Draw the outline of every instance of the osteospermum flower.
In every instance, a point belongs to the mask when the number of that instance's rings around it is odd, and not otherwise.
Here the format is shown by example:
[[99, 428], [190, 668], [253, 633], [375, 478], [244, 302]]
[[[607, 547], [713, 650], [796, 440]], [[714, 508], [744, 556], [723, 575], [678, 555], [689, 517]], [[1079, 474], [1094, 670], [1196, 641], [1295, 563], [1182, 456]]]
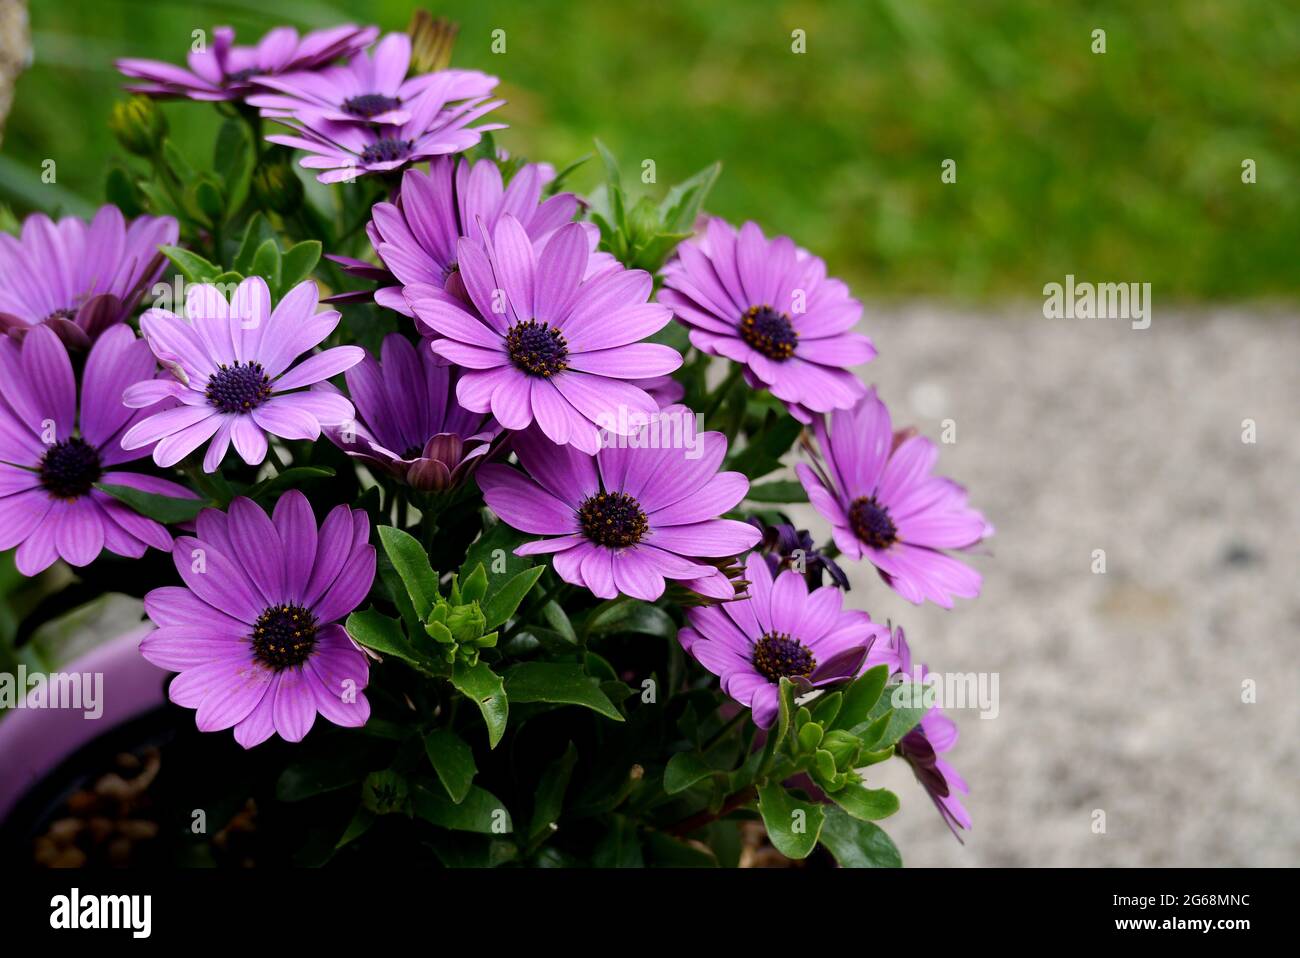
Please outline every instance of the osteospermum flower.
[[733, 699], [751, 709], [757, 726], [769, 729], [779, 712], [779, 679], [791, 679], [801, 692], [853, 678], [877, 662], [870, 656], [874, 643], [888, 634], [886, 628], [873, 622], [866, 612], [842, 609], [843, 592], [829, 585], [809, 592], [803, 576], [790, 569], [774, 577], [762, 555], [752, 552], [747, 559], [745, 577], [749, 582], [749, 597], [711, 607], [696, 607], [685, 610], [689, 626], [680, 630], [679, 639], [686, 651], [720, 679], [723, 690]]
[[592, 455], [599, 449], [599, 427], [628, 435], [630, 422], [658, 411], [657, 403], [642, 389], [627, 381], [669, 374], [681, 365], [681, 355], [666, 345], [638, 342], [665, 326], [672, 316], [667, 308], [648, 302], [653, 280], [646, 271], [612, 268], [586, 280], [589, 259], [587, 235], [581, 224], [571, 223], [556, 230], [538, 253], [518, 218], [506, 212], [498, 222], [486, 252], [469, 239], [459, 240], [457, 260], [470, 303], [427, 285], [406, 293], [416, 317], [438, 335], [431, 347], [439, 355], [467, 369], [458, 386], [458, 399], [467, 409], [492, 413], [504, 428], [520, 431], [535, 422], [552, 442], [573, 445]]
[[658, 296], [690, 329], [690, 341], [704, 353], [723, 356], [743, 365], [750, 386], [769, 389], [801, 422], [810, 422], [810, 413], [850, 407], [865, 391], [863, 384], [847, 369], [870, 361], [877, 353], [869, 338], [851, 330], [861, 316], [862, 305], [850, 296], [844, 282], [827, 278], [824, 261], [799, 248], [787, 236], [767, 240], [758, 225], [747, 221], [739, 232], [721, 219], [711, 219], [701, 239], [680, 245], [677, 258], [665, 269], [666, 289]]
[[157, 247], [178, 241], [178, 222], [170, 217], [140, 217], [128, 224], [116, 206], [102, 206], [90, 223], [69, 216], [55, 223], [43, 214], [33, 214], [24, 221], [20, 238], [0, 233], [0, 330], [21, 335], [34, 324], [48, 324], [70, 345], [84, 348], [103, 331], [131, 315], [144, 291], [161, 276], [164, 260]]
[[505, 102], [480, 96], [462, 100], [464, 83], [461, 77], [449, 71], [441, 71], [408, 106], [409, 118], [399, 125], [368, 125], [332, 120], [319, 115], [301, 114], [279, 121], [294, 128], [295, 133], [266, 136], [268, 141], [307, 152], [299, 164], [305, 168], [325, 170], [316, 177], [320, 182], [331, 183], [354, 179], [361, 175], [393, 171], [438, 156], [458, 153], [476, 145], [484, 132], [505, 128], [501, 122], [469, 125]]
[[[444, 491], [460, 484], [484, 455], [500, 429], [488, 416], [463, 409], [455, 399], [455, 389], [460, 373], [456, 368], [440, 363], [427, 348], [417, 350], [402, 334], [389, 334], [382, 343], [382, 363], [367, 355], [362, 361], [344, 374], [357, 414], [357, 422], [324, 429], [327, 436], [346, 453], [376, 467], [421, 491]], [[333, 390], [328, 383], [315, 388]]]
[[249, 498], [235, 498], [226, 514], [209, 508], [198, 515], [196, 536], [178, 537], [172, 556], [186, 587], [161, 587], [145, 595], [145, 612], [158, 628], [141, 640], [141, 654], [154, 665], [180, 673], [170, 684], [169, 695], [173, 703], [197, 710], [196, 723], [201, 732], [234, 728], [235, 739], [247, 749], [277, 733], [287, 741], [299, 742], [311, 728], [318, 713], [339, 726], [359, 727], [369, 719], [370, 705], [362, 692], [368, 681], [368, 662], [338, 622], [364, 601], [376, 574], [376, 549], [368, 543], [370, 524], [366, 513], [341, 505], [332, 510], [319, 529], [305, 495], [292, 489], [279, 500], [271, 517]]
[[[411, 56], [411, 39], [406, 33], [393, 33], [385, 36], [372, 51], [359, 51], [345, 64], [317, 70], [258, 77], [254, 81], [261, 89], [249, 95], [246, 102], [259, 108], [265, 117], [290, 117], [346, 123], [403, 124], [411, 118], [410, 102], [436, 80], [438, 73], [423, 73], [407, 79]], [[498, 79], [478, 71], [446, 70], [454, 81], [447, 95], [449, 101], [487, 96], [497, 84]]]
[[872, 390], [851, 410], [836, 411], [827, 422], [820, 418], [813, 426], [822, 459], [816, 470], [801, 462], [795, 469], [814, 507], [832, 524], [835, 544], [846, 557], [870, 560], [890, 586], [916, 605], [927, 599], [951, 609], [954, 597], [973, 598], [979, 594], [982, 579], [978, 572], [942, 551], [972, 547], [993, 531], [982, 514], [968, 506], [966, 490], [950, 480], [930, 475], [939, 454], [935, 443], [922, 436], [910, 436], [895, 447], [889, 411]]
[[[717, 517], [738, 505], [748, 490], [748, 480], [739, 472], [718, 472], [727, 448], [726, 437], [716, 432], [692, 434], [690, 443], [650, 445], [649, 435], [658, 427], [648, 423], [627, 443], [608, 446], [592, 458], [569, 446], [557, 446], [535, 430], [513, 438], [525, 474], [496, 463], [482, 466], [477, 478], [489, 507], [513, 528], [547, 537], [516, 548], [517, 555], [553, 554], [554, 569], [565, 581], [585, 587], [603, 599], [623, 594], [652, 602], [663, 594], [667, 579], [678, 580], [703, 595], [729, 600], [736, 593], [729, 579], [710, 560], [737, 555], [757, 543], [760, 533], [747, 523]], [[678, 423], [696, 420], [684, 406], [660, 412], [654, 422], [674, 425], [667, 432], [674, 434]]]
[[187, 287], [186, 319], [162, 309], [150, 309], [141, 318], [141, 329], [155, 355], [171, 376], [136, 383], [124, 391], [123, 402], [132, 407], [144, 407], [169, 398], [181, 404], [138, 421], [122, 439], [123, 448], [134, 449], [155, 443], [153, 460], [162, 467], [174, 465], [211, 438], [203, 463], [204, 471], [215, 472], [231, 444], [248, 465], [261, 464], [268, 451], [267, 434], [287, 439], [318, 439], [323, 425], [338, 425], [354, 418], [353, 406], [343, 395], [304, 389], [357, 365], [366, 355], [359, 346], [337, 346], [313, 355], [291, 368], [294, 361], [328, 337], [341, 319], [338, 311], [317, 312], [318, 286], [310, 279], [292, 288], [272, 311], [269, 290], [260, 276], [243, 280], [228, 302], [216, 286], [196, 283]]
[[[972, 826], [971, 818], [957, 794], [969, 794], [969, 786], [950, 764], [939, 755], [953, 749], [958, 737], [957, 725], [936, 706], [931, 706], [918, 724], [896, 744], [895, 753], [907, 761], [953, 834], [960, 840], [959, 828], [969, 830]], [[895, 627], [892, 631], [889, 644], [897, 656], [897, 673], [905, 677], [905, 681], [924, 681], [928, 671], [923, 664], [919, 664], [919, 673], [914, 673], [911, 653], [902, 627]]]
[[[414, 287], [411, 295], [419, 297], [423, 286], [445, 289], [465, 301], [469, 300], [458, 272], [457, 243], [464, 236], [482, 246], [504, 214], [514, 215], [537, 249], [560, 227], [572, 221], [579, 204], [576, 196], [565, 192], [542, 200], [542, 189], [555, 174], [542, 164], [524, 164], [505, 185], [498, 164], [487, 157], [472, 163], [459, 157], [438, 157], [430, 163], [428, 173], [413, 169], [405, 171], [396, 200], [374, 205], [367, 233], [384, 269], [358, 260], [333, 257], [352, 273], [387, 284], [374, 292], [375, 303], [413, 317], [402, 287]], [[595, 252], [600, 233], [594, 224], [583, 224], [588, 234], [589, 257], [585, 279], [618, 264], [610, 254]]]
[[94, 487], [98, 483], [123, 486], [170, 497], [194, 498], [193, 493], [175, 483], [119, 468], [148, 454], [148, 449], [122, 450], [120, 436], [148, 413], [125, 408], [119, 399], [125, 386], [153, 374], [156, 365], [147, 345], [125, 324], [107, 330], [90, 349], [82, 375], [79, 405], [77, 384], [66, 347], [50, 328], [34, 327], [21, 343], [0, 339], [0, 497], [0, 552], [17, 546], [16, 563], [19, 572], [33, 577], [61, 557], [73, 566], [86, 566], [104, 550], [133, 559], [142, 556], [148, 546], [167, 551], [173, 542], [165, 527]]
[[144, 82], [127, 85], [129, 91], [159, 97], [182, 97], [203, 101], [239, 100], [254, 90], [253, 80], [290, 72], [315, 69], [364, 49], [379, 35], [379, 28], [346, 25], [300, 35], [292, 27], [278, 27], [270, 31], [254, 46], [234, 46], [235, 31], [228, 26], [213, 29], [211, 44], [188, 54], [188, 70], [170, 63], [143, 59], [119, 59], [115, 65], [124, 76]]

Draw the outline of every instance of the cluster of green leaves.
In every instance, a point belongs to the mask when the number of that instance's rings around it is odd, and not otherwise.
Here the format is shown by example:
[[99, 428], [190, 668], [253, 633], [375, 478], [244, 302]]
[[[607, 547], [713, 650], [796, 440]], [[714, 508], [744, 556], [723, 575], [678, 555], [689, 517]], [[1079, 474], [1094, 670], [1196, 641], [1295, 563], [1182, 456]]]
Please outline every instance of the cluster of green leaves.
[[658, 202], [648, 195], [641, 195], [634, 202], [623, 186], [618, 161], [601, 140], [595, 143], [604, 162], [605, 183], [591, 194], [589, 216], [601, 232], [600, 248], [611, 253], [627, 267], [657, 273], [680, 243], [693, 235], [695, 221], [721, 170], [721, 163], [711, 164], [686, 180], [671, 187], [664, 198]]
[[195, 252], [176, 246], [163, 246], [162, 251], [188, 281], [194, 283], [213, 283], [230, 289], [249, 276], [258, 276], [267, 281], [273, 300], [277, 300], [298, 284], [309, 278], [321, 259], [322, 243], [316, 239], [306, 239], [286, 246], [265, 215], [259, 211], [249, 218], [229, 269], [212, 262]]

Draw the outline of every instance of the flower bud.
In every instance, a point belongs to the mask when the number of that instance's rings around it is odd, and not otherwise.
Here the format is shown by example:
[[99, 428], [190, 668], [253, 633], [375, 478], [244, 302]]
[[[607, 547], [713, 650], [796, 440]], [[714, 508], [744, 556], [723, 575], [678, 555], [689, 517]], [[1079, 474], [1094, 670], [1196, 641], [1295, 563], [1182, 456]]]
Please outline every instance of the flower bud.
[[411, 69], [414, 74], [428, 73], [446, 69], [450, 64], [452, 51], [459, 26], [443, 17], [434, 18], [428, 10], [416, 9], [413, 14], [407, 31], [411, 38]]
[[140, 156], [149, 156], [157, 152], [168, 131], [166, 118], [153, 100], [141, 95], [114, 104], [110, 116], [109, 125], [116, 138], [127, 151]]

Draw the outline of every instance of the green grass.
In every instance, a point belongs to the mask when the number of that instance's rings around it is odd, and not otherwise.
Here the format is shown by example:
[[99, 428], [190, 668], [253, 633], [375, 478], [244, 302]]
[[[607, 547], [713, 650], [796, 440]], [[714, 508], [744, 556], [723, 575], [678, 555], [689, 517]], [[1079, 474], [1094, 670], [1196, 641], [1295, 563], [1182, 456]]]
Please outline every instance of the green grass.
[[[750, 217], [820, 253], [865, 296], [1038, 297], [1043, 284], [1069, 274], [1098, 281], [1148, 281], [1162, 300], [1295, 296], [1300, 227], [1300, 4], [1251, 0], [1163, 0], [1143, 3], [1021, 0], [663, 1], [634, 4], [595, 0], [454, 0], [434, 8], [463, 24], [455, 62], [496, 72], [508, 99], [502, 142], [514, 152], [564, 165], [601, 137], [623, 158], [625, 179], [653, 158], [661, 184], [680, 179], [718, 157], [725, 168], [710, 207], [733, 221]], [[44, 157], [58, 160], [58, 187], [98, 203], [107, 160], [115, 148], [103, 122], [119, 85], [110, 60], [125, 55], [181, 60], [192, 29], [230, 22], [247, 38], [280, 21], [320, 27], [346, 18], [403, 29], [412, 4], [396, 0], [271, 3], [98, 0], [40, 0], [31, 5], [37, 63], [20, 81], [0, 160], [0, 193], [20, 210], [69, 203], [33, 177]], [[214, 111], [198, 104], [167, 107], [175, 134], [201, 157], [210, 149]], [[1092, 29], [1107, 30], [1107, 53], [1090, 52]], [[944, 158], [957, 160], [957, 184], [939, 180]], [[1258, 183], [1240, 182], [1245, 157], [1257, 161]], [[791, 53], [791, 30], [806, 30], [807, 53]], [[507, 53], [490, 52], [490, 33], [506, 30]], [[595, 164], [574, 182], [583, 189], [595, 185]]]

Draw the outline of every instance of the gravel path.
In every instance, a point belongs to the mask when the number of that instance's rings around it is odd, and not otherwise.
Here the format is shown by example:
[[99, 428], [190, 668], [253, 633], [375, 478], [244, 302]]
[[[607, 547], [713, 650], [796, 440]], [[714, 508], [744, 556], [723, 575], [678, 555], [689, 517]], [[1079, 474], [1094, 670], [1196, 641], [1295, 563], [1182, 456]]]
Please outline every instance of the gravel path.
[[[968, 803], [975, 825], [964, 848], [952, 839], [904, 765], [891, 761], [877, 780], [901, 791], [904, 809], [885, 824], [910, 865], [1277, 865], [1300, 865], [1298, 639], [1300, 635], [1300, 318], [1223, 310], [1192, 314], [1162, 313], [1158, 301], [1151, 328], [1135, 332], [1122, 320], [1043, 318], [1037, 302], [992, 316], [917, 306], [869, 309], [867, 328], [882, 354], [866, 371], [896, 416], [938, 440], [944, 419], [955, 420], [957, 442], [942, 448], [940, 470], [963, 482], [998, 529], [991, 556], [974, 559], [985, 575], [983, 596], [949, 611], [905, 604], [864, 568], [854, 568], [854, 597], [878, 619], [890, 617], [906, 626], [915, 653], [936, 671], [1000, 673], [1000, 713], [986, 721], [974, 709], [955, 713], [962, 736], [949, 758], [973, 786]], [[1244, 419], [1255, 421], [1257, 442], [1242, 442]], [[1091, 571], [1096, 549], [1105, 550], [1106, 574]], [[1255, 682], [1256, 703], [1242, 702], [1245, 681]], [[1094, 833], [1095, 810], [1105, 811], [1105, 834]], [[826, 524], [805, 514], [804, 521], [823, 534]]]

